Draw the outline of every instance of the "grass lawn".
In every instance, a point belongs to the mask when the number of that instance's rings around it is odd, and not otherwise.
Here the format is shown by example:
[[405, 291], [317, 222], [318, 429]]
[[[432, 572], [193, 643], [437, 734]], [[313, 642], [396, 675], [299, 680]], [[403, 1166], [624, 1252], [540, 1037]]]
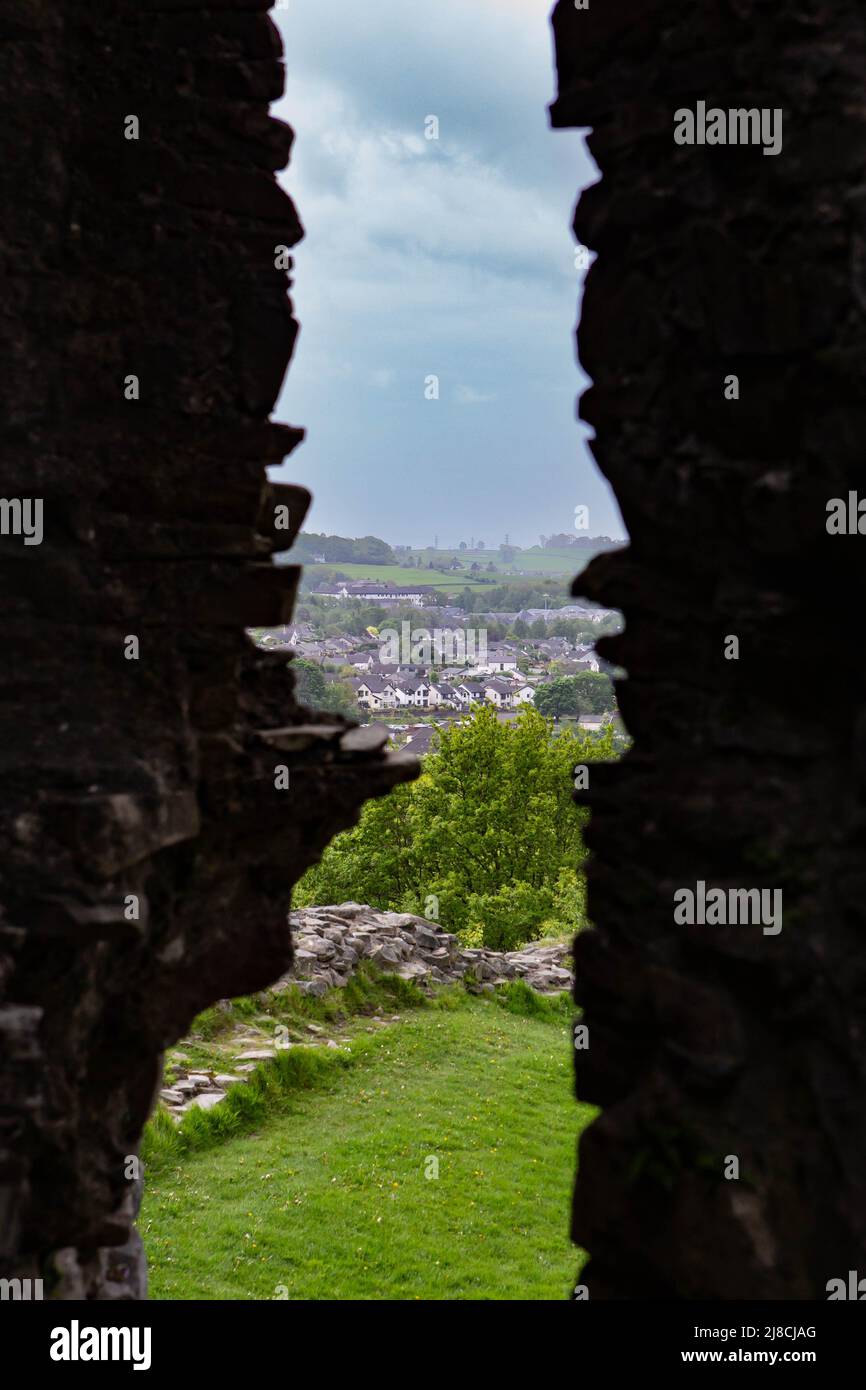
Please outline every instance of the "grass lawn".
[[[379, 1027], [368, 1021], [344, 1044], [348, 1051], [321, 1051], [319, 1073], [311, 1089], [290, 1091], [254, 1133], [226, 1139], [202, 1151], [158, 1156], [146, 1168], [145, 1196], [139, 1226], [148, 1252], [151, 1297], [162, 1299], [565, 1299], [583, 1258], [568, 1241], [569, 1208], [576, 1135], [595, 1112], [572, 1101], [569, 1015], [563, 1010], [532, 1016], [510, 1010], [488, 997], [452, 996], [433, 1006], [404, 1009], [400, 1021]], [[301, 1047], [286, 1054], [300, 1062]]]

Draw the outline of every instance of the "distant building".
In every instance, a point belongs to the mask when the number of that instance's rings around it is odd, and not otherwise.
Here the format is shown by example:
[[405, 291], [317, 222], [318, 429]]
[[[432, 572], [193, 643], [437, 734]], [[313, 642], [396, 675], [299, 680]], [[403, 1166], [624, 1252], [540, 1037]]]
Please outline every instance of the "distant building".
[[597, 623], [612, 615], [612, 611], [600, 608], [592, 608], [582, 605], [568, 605], [564, 607], [543, 609], [529, 608], [520, 611], [517, 617], [526, 623], [530, 624], [540, 619], [546, 622], [565, 620]]
[[348, 654], [345, 659], [345, 664], [357, 670], [372, 673], [377, 664], [375, 654], [371, 652]]
[[376, 603], [384, 607], [406, 605], [419, 607], [437, 592], [432, 586], [418, 586], [406, 588], [387, 583], [377, 584], [364, 581], [346, 581], [341, 583], [320, 585], [317, 591], [323, 597], [332, 597], [342, 600], [356, 599], [369, 603]]

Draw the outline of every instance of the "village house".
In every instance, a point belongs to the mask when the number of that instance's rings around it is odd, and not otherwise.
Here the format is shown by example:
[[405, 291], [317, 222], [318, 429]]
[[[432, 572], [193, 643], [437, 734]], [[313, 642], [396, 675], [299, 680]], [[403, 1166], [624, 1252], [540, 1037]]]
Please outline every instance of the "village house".
[[467, 708], [473, 703], [485, 703], [484, 685], [480, 682], [469, 682], [463, 681], [454, 687], [454, 696], [460, 708]]
[[582, 645], [575, 648], [572, 654], [572, 662], [578, 670], [587, 670], [598, 673], [601, 668], [600, 659], [592, 646]]
[[338, 658], [342, 661], [355, 650], [356, 640], [345, 637], [329, 637], [322, 642], [322, 649], [325, 654], [333, 658]]
[[403, 683], [395, 682], [398, 693], [402, 686], [408, 698], [408, 702], [420, 707], [430, 709], [439, 707], [445, 703], [453, 700], [453, 694], [447, 686], [443, 686], [424, 678]]
[[439, 707], [450, 708], [455, 708], [459, 705], [455, 692], [451, 686], [444, 682], [440, 682], [434, 688], [438, 695], [438, 703]]
[[487, 702], [498, 708], [511, 708], [513, 704], [513, 687], [507, 682], [495, 678], [484, 685], [484, 695]]
[[428, 725], [411, 726], [404, 746], [410, 749], [413, 755], [422, 756], [431, 750], [431, 745], [435, 731], [433, 727]]
[[573, 621], [598, 623], [612, 615], [610, 610], [599, 608], [591, 608], [581, 605], [567, 605], [560, 608], [551, 608], [545, 609], [529, 608], [519, 611], [518, 618], [529, 624], [541, 620], [547, 623], [563, 619]]
[[512, 687], [512, 694], [513, 704], [516, 706], [520, 704], [534, 704], [535, 692], [534, 686], [524, 683]]
[[351, 682], [359, 707], [372, 711], [376, 711], [389, 708], [395, 708], [400, 701], [396, 690], [393, 684], [378, 677], [368, 676]]
[[575, 675], [584, 672], [598, 672], [599, 668], [598, 658], [583, 658], [581, 659], [570, 659], [564, 660], [558, 663], [559, 673], [564, 676]]
[[540, 640], [534, 643], [534, 648], [540, 656], [548, 660], [559, 660], [573, 652], [572, 645], [565, 637], [553, 637]]
[[392, 678], [392, 682], [400, 704], [418, 707], [424, 707], [427, 701], [428, 687], [423, 678], [401, 676]]
[[518, 671], [518, 653], [501, 646], [489, 648], [486, 660], [476, 668], [480, 671], [493, 674], [499, 673], [514, 672]]
[[373, 673], [378, 663], [375, 654], [372, 652], [349, 654], [345, 660], [345, 664], [358, 671], [362, 671], [368, 674]]

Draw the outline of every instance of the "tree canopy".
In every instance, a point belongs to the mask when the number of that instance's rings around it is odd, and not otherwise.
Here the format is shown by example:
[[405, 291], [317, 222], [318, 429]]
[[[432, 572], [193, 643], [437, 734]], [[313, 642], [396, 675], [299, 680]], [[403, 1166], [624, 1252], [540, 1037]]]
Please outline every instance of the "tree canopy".
[[572, 931], [584, 925], [583, 828], [589, 812], [573, 803], [574, 766], [615, 757], [612, 730], [597, 738], [567, 729], [554, 738], [551, 724], [534, 709], [526, 707], [514, 722], [499, 722], [493, 710], [479, 706], [467, 723], [440, 732], [437, 752], [425, 759], [420, 779], [366, 805], [357, 826], [337, 838], [299, 884], [294, 896], [297, 905], [322, 904], [353, 900], [384, 908], [433, 916], [468, 943], [508, 950], [549, 930]]
[[535, 707], [547, 717], [577, 716], [581, 714], [613, 712], [617, 707], [613, 682], [605, 673], [587, 671], [568, 676], [559, 676], [547, 683], [538, 687], [535, 694]]

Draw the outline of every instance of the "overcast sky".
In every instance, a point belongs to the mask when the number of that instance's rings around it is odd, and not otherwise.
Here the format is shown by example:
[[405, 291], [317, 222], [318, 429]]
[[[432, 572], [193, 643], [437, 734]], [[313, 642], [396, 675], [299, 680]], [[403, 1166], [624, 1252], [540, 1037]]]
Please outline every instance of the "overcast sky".
[[[548, 0], [326, 0], [290, 0], [272, 12], [283, 36], [287, 73], [286, 96], [272, 109], [297, 132], [291, 164], [279, 177], [297, 204], [307, 235], [295, 252], [294, 302], [302, 334], [274, 417], [307, 427], [307, 439], [274, 476], [304, 483], [315, 495], [305, 529], [354, 536], [373, 533], [393, 543], [453, 545], [479, 537], [491, 548], [508, 536], [518, 544], [535, 544], [540, 533], [574, 532], [574, 507], [590, 506], [590, 534], [624, 535], [616, 503], [583, 442], [589, 431], [575, 422], [575, 398], [584, 379], [574, 363], [573, 333], [581, 282], [570, 225], [576, 191], [598, 177], [580, 134], [550, 131], [545, 108], [554, 95]], [[439, 400], [425, 400], [425, 378], [439, 376]], [[425, 139], [425, 120], [439, 120], [439, 140]]]

